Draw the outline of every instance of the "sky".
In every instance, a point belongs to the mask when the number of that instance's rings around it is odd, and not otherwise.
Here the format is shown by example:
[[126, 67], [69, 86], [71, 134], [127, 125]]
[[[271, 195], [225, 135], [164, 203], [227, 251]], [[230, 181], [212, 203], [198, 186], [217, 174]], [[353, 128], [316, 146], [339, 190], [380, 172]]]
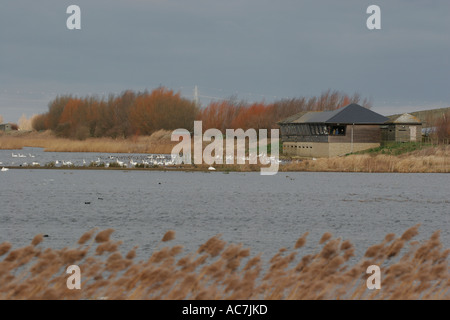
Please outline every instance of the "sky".
[[[163, 85], [192, 100], [196, 86], [203, 106], [211, 101], [233, 97], [251, 102], [315, 96], [329, 89], [351, 94], [356, 92], [373, 100], [373, 110], [385, 115], [450, 106], [450, 0], [399, 0], [395, 1], [329, 0], [220, 0], [42, 0], [38, 1], [6, 0], [0, 5], [0, 113], [6, 122], [17, 122], [22, 114], [29, 116], [47, 111], [49, 102], [58, 95], [69, 94], [80, 96], [118, 94], [128, 89], [138, 91], [151, 90]], [[81, 10], [81, 30], [69, 30], [65, 24], [70, 15], [65, 12], [70, 5], [78, 5]], [[378, 5], [381, 10], [381, 30], [369, 30], [365, 21], [372, 15], [365, 12], [370, 5]]]

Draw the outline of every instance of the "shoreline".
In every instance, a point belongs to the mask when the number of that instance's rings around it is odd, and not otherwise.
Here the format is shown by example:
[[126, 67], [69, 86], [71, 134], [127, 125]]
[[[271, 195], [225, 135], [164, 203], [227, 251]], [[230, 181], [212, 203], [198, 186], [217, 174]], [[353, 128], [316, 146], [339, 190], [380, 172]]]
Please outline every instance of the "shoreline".
[[[235, 173], [246, 173], [253, 172], [257, 173], [260, 172], [260, 168], [256, 169], [243, 169], [245, 170], [214, 167], [216, 170], [209, 170], [208, 167], [158, 167], [142, 168], [110, 167], [92, 167], [86, 166], [60, 167], [38, 166], [0, 166], [1, 168], [5, 168], [9, 170], [24, 170], [28, 169], [33, 170], [73, 170], [75, 171], [80, 170], [113, 171], [142, 171], [187, 172], [220, 173], [224, 174]], [[417, 174], [441, 174], [450, 173], [450, 170], [444, 171], [435, 170], [433, 171], [382, 171], [355, 169], [357, 170], [340, 170], [336, 169], [320, 170], [308, 169], [310, 170], [287, 170], [280, 165], [280, 170], [275, 174], [303, 172], [316, 173], [379, 173], [390, 174], [395, 173], [406, 174], [410, 173]]]
[[[279, 166], [278, 172], [355, 172], [378, 173], [450, 173], [450, 145], [443, 145], [431, 146], [421, 145], [398, 155], [393, 152], [396, 150], [382, 149], [332, 158], [304, 159], [280, 154], [279, 159], [283, 161]], [[174, 145], [178, 143], [170, 140], [170, 131], [161, 131], [149, 136], [132, 137], [127, 139], [97, 138], [90, 138], [82, 141], [59, 138], [47, 130], [46, 132], [18, 132], [14, 134], [0, 134], [0, 150], [20, 150], [27, 147], [34, 148], [42, 148], [44, 152], [79, 153], [103, 153], [132, 154], [170, 154]], [[50, 162], [37, 166], [10, 166], [6, 164], [0, 166], [9, 169], [67, 169], [78, 170], [82, 169], [91, 170], [138, 170], [161, 171], [210, 172], [208, 164], [194, 165], [178, 165], [156, 166], [150, 165], [144, 168], [129, 167], [79, 166], [56, 166]], [[259, 172], [266, 164], [212, 164], [216, 172]]]

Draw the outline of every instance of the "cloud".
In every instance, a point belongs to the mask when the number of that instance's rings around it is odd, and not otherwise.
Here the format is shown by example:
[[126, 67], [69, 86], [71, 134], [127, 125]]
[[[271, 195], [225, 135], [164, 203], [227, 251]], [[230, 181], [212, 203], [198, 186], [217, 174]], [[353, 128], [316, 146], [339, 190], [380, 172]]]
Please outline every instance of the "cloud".
[[[11, 1], [3, 4], [0, 13], [0, 80], [8, 91], [36, 91], [85, 94], [147, 88], [151, 89], [161, 84], [176, 89], [195, 86], [220, 88], [225, 92], [241, 92], [256, 93], [272, 97], [293, 97], [303, 95], [314, 95], [330, 88], [372, 97], [375, 103], [387, 100], [446, 101], [450, 99], [447, 85], [450, 79], [450, 38], [448, 33], [450, 22], [447, 17], [450, 7], [448, 1], [377, 1], [382, 13], [382, 30], [369, 31], [366, 27], [368, 1], [338, 1], [250, 0], [130, 1], [82, 0], [76, 1], [81, 9], [81, 30], [66, 30], [66, 11], [71, 1], [44, 0], [40, 1]], [[15, 101], [12, 96], [0, 92], [0, 108], [17, 108], [16, 112], [7, 111], [12, 116], [20, 117], [22, 107], [35, 107], [37, 112], [45, 112], [46, 104], [23, 95]]]

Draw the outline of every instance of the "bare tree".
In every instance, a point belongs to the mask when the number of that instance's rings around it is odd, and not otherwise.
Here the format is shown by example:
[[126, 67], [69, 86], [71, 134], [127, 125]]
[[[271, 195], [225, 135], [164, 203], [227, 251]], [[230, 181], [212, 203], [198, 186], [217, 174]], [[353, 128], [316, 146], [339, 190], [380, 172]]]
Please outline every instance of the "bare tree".
[[34, 115], [29, 118], [24, 114], [22, 114], [18, 121], [18, 126], [20, 130], [25, 130], [29, 131], [33, 129], [32, 124], [32, 119], [37, 115]]

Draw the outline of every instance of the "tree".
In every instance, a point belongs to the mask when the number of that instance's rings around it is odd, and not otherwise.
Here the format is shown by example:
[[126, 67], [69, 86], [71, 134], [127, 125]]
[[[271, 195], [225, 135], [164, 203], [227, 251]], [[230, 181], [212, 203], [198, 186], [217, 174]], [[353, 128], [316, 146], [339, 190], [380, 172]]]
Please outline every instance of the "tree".
[[436, 122], [436, 134], [438, 141], [442, 142], [447, 141], [447, 144], [450, 137], [450, 111], [441, 115], [443, 116], [439, 118]]
[[24, 114], [22, 114], [18, 121], [18, 125], [21, 130], [25, 130], [29, 131], [33, 129], [32, 122], [32, 120], [36, 115], [31, 116], [33, 117], [27, 118], [28, 117]]

